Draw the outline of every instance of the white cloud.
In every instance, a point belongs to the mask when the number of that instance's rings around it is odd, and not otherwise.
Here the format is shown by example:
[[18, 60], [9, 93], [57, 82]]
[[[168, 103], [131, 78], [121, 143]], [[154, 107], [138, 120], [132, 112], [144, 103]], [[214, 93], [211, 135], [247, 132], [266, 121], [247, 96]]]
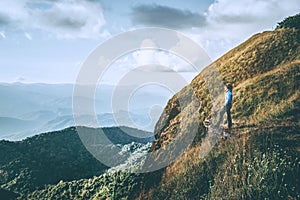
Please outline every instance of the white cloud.
[[245, 25], [254, 24], [259, 27], [263, 27], [270, 26], [270, 23], [274, 23], [274, 20], [282, 20], [282, 18], [295, 14], [299, 12], [300, 5], [300, 1], [298, 0], [280, 1], [282, 0], [268, 0], [270, 1], [262, 0], [245, 0], [241, 1], [223, 0], [219, 0], [212, 4], [209, 8], [207, 13], [207, 17], [208, 21], [212, 23], [216, 23], [222, 25], [229, 25], [236, 24]]
[[28, 14], [24, 8], [26, 5], [26, 0], [4, 0], [0, 2], [1, 11], [0, 9], [0, 15], [2, 18], [2, 22], [5, 26], [5, 22], [7, 24], [13, 23], [17, 25], [21, 25], [19, 24], [23, 19], [27, 19], [28, 18]]
[[35, 26], [40, 29], [45, 30], [54, 34], [59, 37], [68, 38], [80, 37], [81, 38], [98, 38], [101, 34], [100, 30], [105, 23], [102, 11], [100, 5], [92, 2], [75, 0], [73, 1], [66, 1], [58, 2], [54, 3], [50, 9], [44, 10], [36, 10], [32, 11], [32, 15], [36, 17]]
[[179, 9], [167, 6], [155, 4], [151, 4], [147, 3], [149, 4], [144, 4], [133, 7], [131, 15], [133, 23], [138, 24], [146, 24], [150, 26], [159, 26], [172, 28], [181, 29], [192, 27], [200, 27], [206, 24], [205, 18], [203, 14], [191, 12], [192, 11]]
[[29, 33], [25, 32], [24, 36], [25, 34], [25, 36], [28, 40], [32, 40], [32, 37]]
[[6, 37], [5, 33], [3, 32], [5, 31], [0, 31], [0, 38], [5, 39]]
[[60, 38], [93, 38], [106, 37], [110, 34], [106, 31], [103, 31], [102, 28], [105, 23], [105, 21], [102, 8], [99, 2], [86, 0], [70, 0], [52, 1], [46, 0], [42, 1], [38, 0], [6, 0], [0, 3], [0, 7], [5, 8], [0, 13], [0, 25], [4, 26], [5, 28], [13, 30], [18, 29], [28, 33], [33, 30], [40, 30]]
[[[141, 6], [133, 7], [131, 17], [133, 17], [132, 21], [141, 24], [148, 26], [160, 26], [173, 28], [182, 31], [203, 46], [207, 51], [211, 58], [215, 59], [256, 33], [267, 30], [271, 30], [275, 28], [278, 22], [282, 21], [286, 17], [299, 13], [300, 4], [300, 0], [291, 0], [287, 1], [277, 0], [243, 0], [239, 1], [225, 0], [215, 0], [208, 8], [205, 13], [199, 12], [193, 12], [176, 8], [163, 6], [149, 3], [142, 4]], [[197, 24], [191, 19], [197, 19]], [[202, 23], [198, 23], [200, 19]], [[173, 24], [175, 21], [176, 25]]]
[[[166, 52], [159, 50], [141, 50], [133, 52], [132, 57], [133, 55], [133, 61], [132, 65], [135, 66], [140, 67], [138, 66], [152, 65], [152, 67], [144, 68], [148, 70], [146, 71], [161, 72], [172, 72], [170, 71], [179, 72], [196, 72], [196, 71], [191, 65], [181, 58], [168, 52]], [[159, 66], [163, 66], [164, 67], [159, 67]]]
[[[152, 65], [145, 68], [145, 71], [160, 72], [194, 72], [192, 73], [198, 72], [188, 61], [193, 59], [197, 53], [198, 56], [202, 53], [197, 51], [197, 49], [192, 46], [186, 46], [191, 43], [184, 40], [185, 39], [178, 34], [180, 41], [167, 51], [161, 50], [159, 48], [160, 45], [156, 43], [150, 39], [146, 39], [142, 42], [140, 46], [140, 50], [134, 51], [132, 54], [132, 61], [130, 65], [140, 67], [138, 66]], [[187, 55], [187, 53], [181, 54], [184, 49], [189, 49], [191, 53], [185, 58], [180, 57], [180, 55]], [[175, 55], [176, 51], [179, 55]]]
[[286, 17], [299, 13], [300, 1], [298, 0], [283, 1], [279, 0], [245, 0], [241, 1], [223, 0], [219, 0], [210, 5], [206, 13], [207, 25], [202, 28], [195, 28], [187, 33], [190, 37], [199, 42], [213, 59], [217, 58], [254, 34], [260, 32], [267, 30], [271, 30], [275, 28], [277, 23], [281, 21]]
[[22, 77], [17, 77], [14, 82], [26, 82], [27, 80], [25, 77], [21, 76]]

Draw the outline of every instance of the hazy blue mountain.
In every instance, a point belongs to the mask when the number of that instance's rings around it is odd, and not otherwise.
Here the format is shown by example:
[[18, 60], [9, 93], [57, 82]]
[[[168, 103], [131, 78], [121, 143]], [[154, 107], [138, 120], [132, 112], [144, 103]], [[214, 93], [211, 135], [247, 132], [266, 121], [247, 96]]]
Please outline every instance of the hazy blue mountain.
[[[0, 92], [1, 96], [0, 101], [0, 139], [16, 140], [20, 140], [33, 135], [43, 132], [58, 130], [75, 125], [73, 117], [72, 106], [73, 84], [44, 84], [38, 83], [34, 84], [14, 83], [0, 83]], [[125, 125], [151, 131], [153, 130], [155, 122], [159, 117], [161, 110], [156, 109], [150, 112], [151, 106], [155, 104], [164, 106], [169, 98], [169, 93], [154, 87], [134, 93], [128, 101], [129, 105], [127, 109], [123, 109], [118, 105], [118, 101], [115, 101], [114, 109], [112, 109], [112, 101], [115, 87], [110, 85], [100, 85], [96, 90], [94, 99], [90, 99], [85, 97], [79, 97], [81, 101], [87, 103], [92, 101], [95, 105], [95, 109], [100, 127], [107, 127]], [[121, 101], [126, 101], [127, 94], [133, 92], [131, 86], [118, 86], [121, 92], [118, 96]], [[89, 126], [88, 123], [83, 125]]]
[[26, 84], [18, 83], [8, 84], [2, 83], [0, 86], [0, 91], [1, 95], [0, 102], [0, 116], [15, 117], [24, 114], [44, 110], [53, 111], [53, 108], [58, 107], [62, 107], [62, 104], [53, 104], [52, 102], [58, 99], [61, 99], [67, 97], [71, 97], [73, 85], [63, 84], [58, 85], [44, 84]]
[[7, 117], [0, 117], [0, 134], [2, 137], [6, 137], [6, 134], [9, 135], [12, 133], [19, 132], [21, 132], [28, 129], [32, 129], [35, 125], [33, 121], [29, 120], [23, 120], [15, 118]]

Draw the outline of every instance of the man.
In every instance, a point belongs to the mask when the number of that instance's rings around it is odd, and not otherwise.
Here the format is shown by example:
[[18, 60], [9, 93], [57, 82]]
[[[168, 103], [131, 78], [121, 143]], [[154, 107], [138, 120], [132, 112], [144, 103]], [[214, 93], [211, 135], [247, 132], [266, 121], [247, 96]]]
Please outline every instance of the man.
[[232, 105], [232, 85], [231, 83], [227, 83], [225, 86], [225, 90], [226, 92], [225, 97], [225, 101], [224, 106], [221, 110], [220, 113], [220, 117], [216, 125], [218, 127], [220, 127], [220, 123], [222, 123], [225, 112], [226, 110], [227, 117], [228, 131], [230, 131], [232, 127], [231, 110], [230, 112]]
[[225, 96], [225, 100], [224, 109], [226, 110], [227, 118], [228, 130], [231, 130], [232, 126], [231, 111], [230, 112], [232, 105], [232, 85], [231, 83], [227, 83], [225, 86], [226, 95]]

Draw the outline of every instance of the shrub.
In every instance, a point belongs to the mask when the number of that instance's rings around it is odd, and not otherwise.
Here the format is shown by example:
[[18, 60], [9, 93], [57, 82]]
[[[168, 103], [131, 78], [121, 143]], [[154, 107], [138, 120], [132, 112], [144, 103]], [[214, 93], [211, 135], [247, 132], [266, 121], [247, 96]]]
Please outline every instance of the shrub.
[[285, 28], [294, 28], [300, 30], [300, 13], [296, 14], [296, 15], [285, 18], [283, 21], [279, 22], [276, 28], [276, 29]]

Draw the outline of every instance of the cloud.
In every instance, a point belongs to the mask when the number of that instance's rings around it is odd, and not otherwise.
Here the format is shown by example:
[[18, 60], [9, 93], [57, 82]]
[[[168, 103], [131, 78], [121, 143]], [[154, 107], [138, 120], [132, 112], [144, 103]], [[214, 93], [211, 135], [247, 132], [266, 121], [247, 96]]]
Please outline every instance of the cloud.
[[140, 50], [132, 53], [133, 63], [131, 63], [131, 65], [136, 66], [144, 66], [143, 68], [138, 70], [142, 70], [146, 72], [177, 72], [181, 73], [186, 72], [190, 72], [194, 73], [198, 71], [191, 66], [191, 65], [181, 58], [171, 53], [159, 50]]
[[28, 0], [13, 0], [9, 1], [7, 0], [3, 0], [5, 1], [0, 1], [0, 7], [2, 8], [0, 11], [0, 25], [3, 27], [8, 27], [12, 28], [21, 27], [22, 21], [28, 19], [28, 14], [24, 8], [26, 5], [26, 1]]
[[174, 67], [167, 66], [155, 64], [151, 64], [147, 65], [142, 65], [142, 68], [133, 69], [137, 71], [148, 72], [164, 72], [179, 73], [183, 73], [187, 72], [192, 73], [197, 73], [197, 71], [193, 69], [188, 65], [186, 64], [182, 64], [184, 65], [178, 66], [178, 65]]
[[296, 14], [299, 10], [300, 5], [300, 1], [296, 0], [285, 1], [277, 0], [268, 1], [262, 0], [250, 0], [238, 1], [224, 0], [220, 0], [214, 2], [208, 9], [207, 15], [208, 21], [212, 22], [212, 21], [223, 25], [230, 24], [242, 24], [246, 25], [249, 24], [264, 25], [274, 23], [274, 20], [281, 20], [282, 18], [292, 14]]
[[81, 38], [95, 38], [101, 36], [101, 28], [105, 23], [101, 7], [98, 3], [91, 2], [85, 1], [80, 1], [76, 1], [68, 2], [67, 1], [57, 2], [49, 9], [45, 10], [43, 9], [35, 10], [32, 12], [35, 17], [36, 15], [36, 22], [35, 26], [40, 29], [45, 30], [54, 34], [59, 37], [68, 38], [80, 37]]
[[218, 0], [211, 4], [205, 14], [207, 23], [205, 27], [195, 28], [186, 32], [186, 34], [203, 46], [214, 61], [216, 59], [223, 54], [247, 39], [254, 34], [264, 31], [274, 29], [277, 23], [281, 21], [286, 17], [299, 13], [300, 1], [298, 0], [283, 1], [277, 0], [268, 1], [260, 0], [245, 0], [241, 1], [223, 0]]
[[28, 40], [32, 40], [32, 36], [28, 33], [23, 34], [25, 35], [25, 36]]
[[0, 31], [0, 40], [2, 38], [3, 39], [7, 38], [6, 37], [5, 33], [2, 31]]
[[205, 26], [206, 23], [204, 15], [186, 10], [182, 10], [166, 6], [154, 4], [150, 5], [140, 5], [132, 8], [132, 12], [131, 14], [132, 20], [134, 24], [141, 24], [151, 26], [155, 26], [172, 28], [181, 29], [195, 27], [200, 27]]
[[161, 65], [155, 64], [150, 64], [146, 65], [139, 66], [140, 68], [133, 69], [136, 71], [139, 72], [174, 72], [174, 70], [172, 70], [172, 69]]
[[0, 13], [0, 26], [4, 26], [8, 24], [9, 24], [10, 20], [8, 16], [5, 15]]
[[15, 80], [15, 82], [26, 82], [27, 80], [25, 77], [21, 76], [22, 77], [17, 77]]
[[155, 4], [143, 4], [132, 8], [131, 19], [134, 24], [140, 24], [146, 26], [154, 26], [165, 27], [183, 31], [187, 35], [189, 36], [204, 48], [212, 59], [216, 59], [223, 54], [247, 39], [253, 34], [267, 30], [271, 30], [275, 28], [277, 23], [281, 21], [286, 17], [299, 13], [300, 1], [296, 0], [285, 1], [279, 0], [265, 1], [267, 0], [245, 0], [241, 1], [223, 0], [215, 0], [208, 8], [206, 12], [200, 13], [193, 12], [189, 10], [183, 10]]
[[8, 3], [8, 5], [0, 3], [0, 6], [8, 8], [0, 12], [0, 25], [5, 26], [6, 29], [14, 30], [17, 29], [22, 30], [25, 32], [29, 32], [33, 30], [38, 30], [46, 32], [59, 38], [99, 38], [108, 34], [101, 29], [105, 23], [102, 8], [99, 2], [88, 0], [63, 0], [59, 1], [53, 0], [47, 0], [43, 1], [37, 0], [21, 0]]

